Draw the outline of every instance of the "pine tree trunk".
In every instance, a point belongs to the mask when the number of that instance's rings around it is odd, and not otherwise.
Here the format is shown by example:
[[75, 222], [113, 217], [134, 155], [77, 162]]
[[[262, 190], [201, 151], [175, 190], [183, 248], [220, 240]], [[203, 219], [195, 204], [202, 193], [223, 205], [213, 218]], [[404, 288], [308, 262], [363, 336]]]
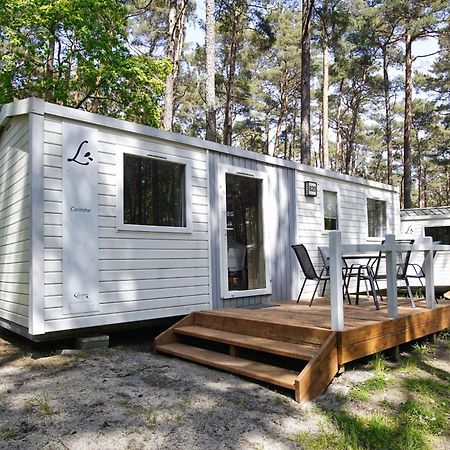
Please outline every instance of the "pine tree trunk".
[[301, 59], [301, 141], [301, 162], [310, 165], [311, 163], [311, 149], [310, 126], [310, 48], [311, 26], [311, 17], [314, 1], [315, 0], [302, 0], [302, 29], [301, 48], [302, 52]]
[[237, 31], [235, 23], [233, 23], [230, 47], [230, 51], [228, 73], [228, 78], [226, 88], [226, 100], [224, 118], [223, 144], [227, 145], [232, 145], [233, 107], [233, 92], [235, 77], [237, 50]]
[[184, 37], [184, 29], [185, 13], [187, 0], [176, 1], [178, 0], [171, 0], [169, 14], [169, 22], [167, 52], [167, 58], [171, 61], [173, 66], [171, 72], [166, 79], [165, 98], [164, 107], [163, 126], [165, 130], [171, 131], [173, 123], [174, 97], [175, 86], [179, 71], [179, 62], [181, 57]]
[[341, 124], [341, 113], [342, 107], [340, 99], [342, 98], [342, 94], [344, 79], [341, 79], [339, 86], [339, 92], [338, 105], [336, 115], [336, 171], [342, 171], [344, 167], [344, 159], [342, 153], [342, 147]]
[[[50, 37], [48, 42], [49, 46], [50, 52], [45, 69], [45, 75], [47, 79], [53, 81], [54, 75], [55, 50], [56, 40], [55, 33], [55, 29], [51, 29], [50, 32], [51, 37]], [[45, 90], [45, 100], [50, 102], [53, 100], [53, 96], [54, 92], [53, 83], [51, 88], [47, 87]]]
[[384, 91], [385, 113], [385, 137], [386, 141], [387, 163], [387, 183], [393, 185], [393, 160], [392, 137], [391, 113], [390, 96], [390, 82], [389, 78], [388, 67], [387, 46], [382, 48], [383, 54], [383, 81]]
[[205, 36], [206, 58], [206, 122], [206, 139], [215, 142], [217, 141], [216, 120], [216, 109], [215, 86], [215, 20], [214, 16], [215, 8], [215, 0], [206, 0], [206, 32]]
[[326, 43], [323, 47], [323, 85], [322, 108], [322, 138], [323, 160], [323, 167], [325, 170], [329, 170], [329, 157], [328, 136], [328, 132], [329, 110], [328, 105], [329, 73], [329, 52]]
[[411, 172], [411, 139], [412, 117], [412, 90], [413, 86], [412, 73], [412, 44], [411, 35], [408, 28], [405, 33], [405, 90], [404, 135], [404, 153], [403, 157], [404, 171], [404, 187], [403, 192], [404, 202], [404, 208], [412, 208], [412, 196], [411, 191], [412, 187]]

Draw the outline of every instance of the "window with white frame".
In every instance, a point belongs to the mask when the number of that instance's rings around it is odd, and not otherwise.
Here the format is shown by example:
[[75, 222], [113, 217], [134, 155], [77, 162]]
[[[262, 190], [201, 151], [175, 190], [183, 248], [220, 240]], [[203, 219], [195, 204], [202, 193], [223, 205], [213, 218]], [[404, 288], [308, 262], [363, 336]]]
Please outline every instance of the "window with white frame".
[[323, 203], [324, 225], [324, 230], [338, 230], [338, 212], [337, 197], [337, 193], [332, 191], [323, 190]]
[[186, 207], [186, 166], [183, 162], [154, 157], [150, 155], [133, 154], [123, 153], [123, 173], [122, 184], [123, 206], [122, 217], [124, 226], [137, 226], [180, 229], [187, 226]]
[[367, 200], [367, 207], [368, 229], [368, 237], [384, 237], [386, 233], [387, 226], [386, 211], [386, 202], [382, 200], [369, 198]]

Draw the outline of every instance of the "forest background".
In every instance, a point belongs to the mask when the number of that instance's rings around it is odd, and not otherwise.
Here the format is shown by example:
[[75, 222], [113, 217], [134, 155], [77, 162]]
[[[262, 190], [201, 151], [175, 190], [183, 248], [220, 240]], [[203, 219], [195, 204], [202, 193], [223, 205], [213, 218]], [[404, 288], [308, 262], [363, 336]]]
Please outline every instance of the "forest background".
[[[450, 205], [450, 7], [447, 0], [307, 0], [299, 1], [258, 0], [19, 0], [0, 0], [0, 105], [33, 95], [55, 103], [137, 122], [254, 151], [399, 186], [403, 208]], [[197, 25], [202, 31], [194, 44], [188, 35]], [[202, 20], [196, 15], [199, 8], [207, 13]], [[420, 60], [433, 61], [426, 69]]]

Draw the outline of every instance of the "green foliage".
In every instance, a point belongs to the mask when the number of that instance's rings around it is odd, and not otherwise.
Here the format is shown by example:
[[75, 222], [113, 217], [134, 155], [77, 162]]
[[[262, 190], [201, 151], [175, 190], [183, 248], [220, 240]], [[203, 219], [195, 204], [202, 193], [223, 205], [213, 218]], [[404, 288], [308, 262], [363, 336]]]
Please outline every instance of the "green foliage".
[[17, 435], [16, 434], [14, 431], [9, 428], [5, 427], [0, 430], [0, 438], [5, 441], [15, 439]]
[[[338, 408], [335, 404], [323, 408], [324, 415], [327, 419], [323, 426], [326, 430], [319, 433], [299, 433], [295, 438], [296, 443], [304, 449], [352, 449], [395, 450], [399, 449], [430, 450], [435, 447], [435, 437], [443, 436], [448, 440], [450, 428], [450, 378], [447, 372], [431, 365], [429, 361], [433, 346], [429, 345], [411, 346], [415, 362], [414, 371], [405, 372], [401, 366], [387, 366], [383, 364], [381, 369], [374, 378], [358, 385], [350, 393], [350, 402], [346, 405], [347, 399], [340, 399]], [[378, 401], [371, 395], [381, 389], [385, 390], [385, 398]], [[441, 341], [437, 344], [443, 349], [445, 344]]]
[[357, 385], [357, 386], [350, 391], [349, 396], [354, 399], [366, 401], [376, 392], [386, 387], [387, 383], [387, 377], [379, 374], [377, 376]]
[[0, 9], [6, 12], [0, 16], [0, 45], [4, 50], [0, 57], [0, 104], [9, 102], [16, 98], [35, 96], [44, 98], [48, 101], [157, 126], [159, 122], [159, 112], [158, 101], [164, 90], [164, 80], [171, 67], [167, 61], [132, 55], [126, 46], [126, 10], [122, 3], [111, 0], [1, 0]]

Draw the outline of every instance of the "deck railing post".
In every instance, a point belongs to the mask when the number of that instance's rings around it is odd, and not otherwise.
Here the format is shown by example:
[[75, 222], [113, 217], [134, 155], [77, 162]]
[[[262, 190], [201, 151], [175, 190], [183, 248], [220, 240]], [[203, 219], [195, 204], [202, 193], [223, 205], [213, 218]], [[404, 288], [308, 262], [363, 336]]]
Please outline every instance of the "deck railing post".
[[433, 241], [432, 237], [425, 237], [424, 241], [427, 248], [424, 253], [425, 253], [424, 267], [425, 279], [426, 301], [427, 308], [433, 309], [435, 306], [435, 297], [434, 274], [433, 247]]
[[398, 309], [397, 286], [397, 259], [395, 235], [391, 234], [385, 235], [386, 257], [386, 270], [387, 292], [388, 317], [393, 318], [398, 317]]
[[331, 327], [332, 331], [344, 331], [344, 314], [343, 301], [342, 282], [343, 284], [342, 275], [342, 252], [341, 231], [330, 231], [329, 238], [330, 274], [330, 291], [331, 313]]

